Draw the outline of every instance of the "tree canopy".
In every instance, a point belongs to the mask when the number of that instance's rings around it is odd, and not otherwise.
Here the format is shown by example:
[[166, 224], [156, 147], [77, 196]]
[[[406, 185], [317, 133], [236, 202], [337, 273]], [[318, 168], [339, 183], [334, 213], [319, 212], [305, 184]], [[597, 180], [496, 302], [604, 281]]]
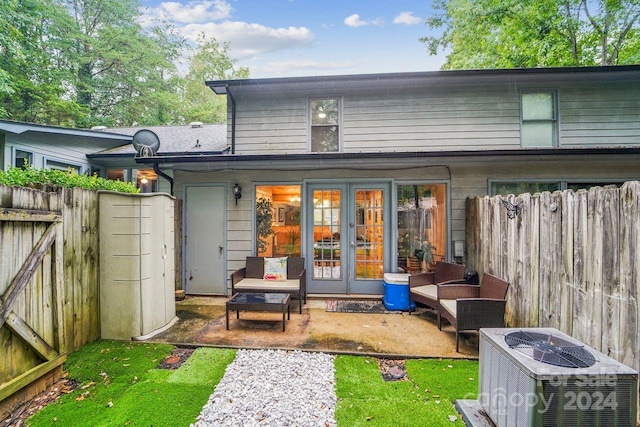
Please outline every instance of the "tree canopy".
[[[226, 106], [223, 99], [217, 99], [212, 103], [202, 77], [209, 75], [216, 78], [248, 77], [248, 68], [235, 69], [235, 61], [229, 58], [229, 45], [219, 46], [214, 38], [206, 39], [202, 37], [197, 46], [191, 46], [177, 32], [170, 22], [160, 22], [143, 27], [140, 23], [139, 0], [3, 0], [0, 4], [0, 52], [0, 117], [14, 120], [75, 127], [177, 124], [193, 121], [221, 122], [226, 120]], [[192, 57], [188, 75], [182, 77], [178, 70], [179, 60]]]
[[435, 55], [441, 48], [448, 52], [444, 69], [518, 68], [535, 67], [618, 65], [640, 63], [640, 2], [636, 0], [435, 0], [433, 6], [437, 13], [426, 21], [427, 26], [439, 34], [422, 38], [430, 54]]
[[229, 44], [225, 43], [221, 46], [214, 37], [208, 38], [203, 34], [199, 34], [194, 54], [191, 58], [188, 72], [184, 80], [183, 94], [181, 105], [183, 117], [187, 117], [195, 121], [220, 123], [226, 121], [226, 99], [216, 95], [209, 89], [203, 90], [203, 82], [210, 80], [240, 79], [249, 77], [249, 69], [245, 67], [235, 68], [235, 61], [228, 57]]

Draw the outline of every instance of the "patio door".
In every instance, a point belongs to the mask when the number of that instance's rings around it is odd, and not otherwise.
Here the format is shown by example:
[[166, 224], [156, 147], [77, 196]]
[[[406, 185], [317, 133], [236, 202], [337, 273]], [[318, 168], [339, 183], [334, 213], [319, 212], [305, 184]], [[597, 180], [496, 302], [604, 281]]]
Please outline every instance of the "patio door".
[[312, 254], [308, 263], [308, 293], [364, 294], [382, 294], [382, 280], [385, 268], [389, 263], [390, 228], [388, 223], [390, 188], [389, 183], [344, 183], [342, 184], [309, 184], [307, 194], [307, 205], [312, 207], [308, 212], [307, 254]]

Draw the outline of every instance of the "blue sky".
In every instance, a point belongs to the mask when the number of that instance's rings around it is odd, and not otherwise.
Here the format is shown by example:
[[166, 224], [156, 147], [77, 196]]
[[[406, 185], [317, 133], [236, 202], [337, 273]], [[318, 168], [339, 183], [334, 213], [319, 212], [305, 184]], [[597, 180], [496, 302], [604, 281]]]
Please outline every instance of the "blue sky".
[[249, 66], [252, 78], [423, 71], [439, 70], [445, 60], [445, 55], [429, 56], [424, 45], [417, 40], [429, 33], [424, 20], [433, 13], [430, 0], [419, 1], [397, 0], [220, 0], [175, 0], [171, 1], [153, 0], [141, 0], [143, 22], [155, 18], [171, 19], [183, 36], [192, 41], [202, 32], [213, 36], [220, 42], [230, 42], [230, 53], [240, 66]]

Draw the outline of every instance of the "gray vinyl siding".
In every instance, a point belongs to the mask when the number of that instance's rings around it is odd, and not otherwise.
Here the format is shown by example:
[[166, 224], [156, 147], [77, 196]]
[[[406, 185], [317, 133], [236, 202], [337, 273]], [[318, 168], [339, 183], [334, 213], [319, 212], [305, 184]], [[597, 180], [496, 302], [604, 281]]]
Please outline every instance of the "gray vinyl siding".
[[345, 97], [344, 106], [344, 152], [372, 151], [377, 152], [418, 151], [450, 151], [519, 148], [519, 101], [516, 93], [503, 97], [499, 91], [478, 90], [474, 92], [470, 91], [461, 96], [453, 97], [443, 92], [425, 92], [417, 94], [408, 94], [394, 98], [384, 95], [374, 95], [358, 97]]
[[[342, 132], [344, 152], [401, 152], [426, 151], [497, 150], [520, 149], [520, 94], [522, 90], [535, 91], [537, 86], [499, 85], [485, 88], [441, 89], [422, 89], [382, 92], [374, 89], [369, 93], [333, 93], [329, 87], [324, 96], [342, 96]], [[550, 85], [541, 83], [540, 90], [556, 90], [558, 94], [560, 148], [640, 146], [640, 88], [634, 84], [566, 85]], [[294, 91], [286, 93], [248, 94], [238, 97], [236, 121], [236, 154], [298, 154], [307, 152], [307, 103], [310, 96], [320, 96], [317, 92], [310, 94]]]
[[4, 158], [3, 168], [11, 167], [13, 160], [12, 154], [15, 149], [22, 150], [33, 153], [33, 165], [37, 168], [44, 168], [46, 160], [54, 161], [82, 167], [81, 173], [85, 171], [90, 167], [86, 155], [104, 149], [112, 147], [114, 142], [106, 143], [98, 139], [92, 140], [86, 137], [80, 137], [68, 135], [44, 134], [32, 132], [28, 132], [23, 134], [14, 134], [8, 133], [5, 135]]
[[532, 158], [519, 162], [515, 158], [487, 157], [480, 161], [441, 158], [439, 164], [449, 165], [450, 175], [446, 168], [425, 163], [405, 164], [387, 164], [385, 169], [351, 170], [347, 169], [301, 170], [284, 166], [280, 169], [263, 169], [259, 163], [249, 170], [223, 171], [205, 173], [176, 171], [176, 196], [181, 198], [184, 184], [203, 183], [225, 183], [230, 189], [236, 182], [243, 188], [243, 195], [236, 206], [232, 193], [228, 190], [227, 209], [227, 278], [234, 271], [244, 265], [246, 256], [251, 256], [254, 249], [253, 222], [254, 209], [253, 184], [263, 185], [280, 183], [299, 184], [306, 179], [331, 179], [339, 181], [349, 181], [359, 179], [394, 179], [398, 182], [420, 181], [449, 182], [450, 199], [449, 214], [451, 227], [450, 244], [457, 240], [465, 240], [466, 222], [465, 202], [467, 198], [488, 195], [490, 180], [543, 180], [574, 181], [586, 179], [593, 181], [623, 181], [640, 179], [640, 156], [635, 154], [598, 158], [582, 156], [564, 156], [560, 158]]
[[236, 129], [236, 154], [247, 155], [288, 153], [293, 154], [307, 153], [307, 97], [292, 98], [280, 96], [267, 98], [260, 97], [242, 98], [237, 100]]
[[598, 146], [640, 146], [640, 90], [629, 85], [608, 85], [588, 88], [572, 88], [560, 91], [560, 96], [559, 108], [561, 121], [560, 130], [560, 143], [563, 148], [576, 148]]

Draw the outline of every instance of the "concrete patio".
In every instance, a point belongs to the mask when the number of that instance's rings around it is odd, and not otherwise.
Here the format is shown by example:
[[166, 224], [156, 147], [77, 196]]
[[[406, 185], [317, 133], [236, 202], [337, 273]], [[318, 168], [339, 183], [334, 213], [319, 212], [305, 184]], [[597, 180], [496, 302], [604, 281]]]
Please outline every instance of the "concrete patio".
[[442, 331], [438, 331], [435, 311], [420, 308], [410, 315], [406, 312], [362, 313], [326, 312], [326, 299], [310, 298], [299, 315], [297, 302], [292, 303], [290, 320], [286, 321], [286, 331], [282, 332], [281, 314], [275, 313], [241, 312], [239, 321], [234, 313], [230, 313], [230, 330], [226, 331], [225, 318], [225, 297], [187, 297], [184, 301], [177, 301], [176, 310], [179, 321], [168, 330], [153, 337], [150, 341], [165, 342], [180, 345], [189, 345], [252, 348], [305, 349], [344, 353], [382, 355], [390, 358], [437, 357], [474, 359], [478, 357], [478, 338], [476, 333], [462, 334], [459, 354], [455, 350], [455, 331], [446, 323]]

